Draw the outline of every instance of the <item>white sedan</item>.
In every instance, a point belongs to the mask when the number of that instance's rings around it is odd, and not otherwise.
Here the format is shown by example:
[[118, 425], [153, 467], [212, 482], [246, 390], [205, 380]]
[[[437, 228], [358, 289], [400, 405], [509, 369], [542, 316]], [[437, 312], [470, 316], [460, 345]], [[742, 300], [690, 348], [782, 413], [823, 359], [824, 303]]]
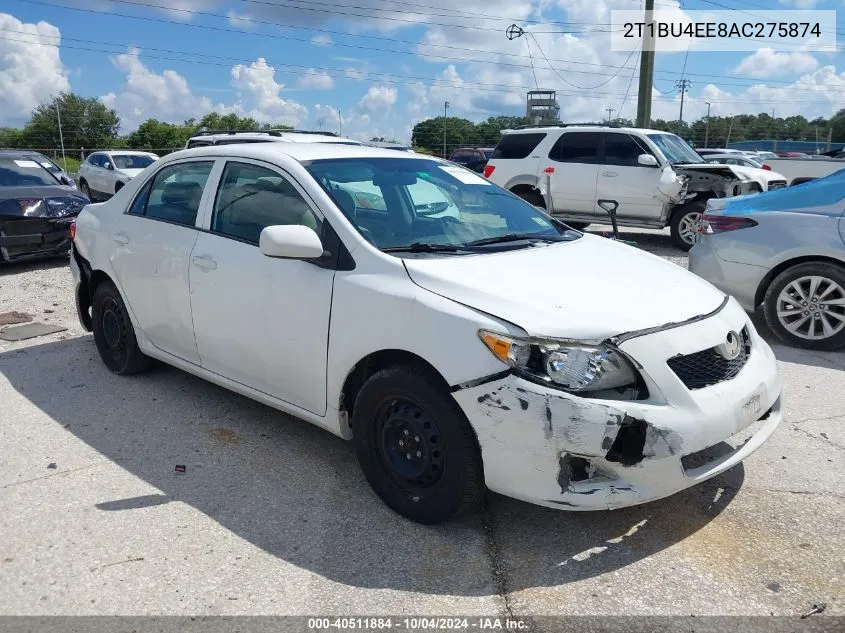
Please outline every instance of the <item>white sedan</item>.
[[[568, 509], [607, 509], [642, 503], [670, 495], [733, 467], [761, 445], [781, 422], [781, 386], [775, 358], [737, 302], [678, 266], [618, 242], [577, 232], [474, 173], [442, 160], [383, 149], [317, 144], [272, 144], [201, 147], [168, 155], [134, 178], [107, 203], [87, 205], [74, 225], [71, 263], [80, 318], [110, 371], [127, 375], [147, 368], [153, 357], [318, 425], [353, 442], [363, 472], [377, 494], [394, 510], [418, 522], [437, 523], [478, 505], [486, 488], [545, 506]], [[709, 450], [741, 432], [751, 436], [732, 451], [715, 454]]]
[[732, 165], [738, 173], [758, 182], [763, 192], [784, 188], [788, 185], [787, 180], [785, 176], [766, 167], [756, 157], [733, 154], [715, 154], [706, 156], [707, 162]]

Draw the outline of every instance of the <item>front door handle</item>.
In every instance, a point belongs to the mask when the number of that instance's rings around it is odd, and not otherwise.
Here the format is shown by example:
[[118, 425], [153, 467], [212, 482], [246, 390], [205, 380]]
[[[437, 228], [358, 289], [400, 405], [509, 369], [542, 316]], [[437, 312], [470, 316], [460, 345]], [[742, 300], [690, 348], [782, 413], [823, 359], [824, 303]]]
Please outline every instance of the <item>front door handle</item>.
[[192, 263], [199, 268], [206, 270], [212, 270], [217, 268], [217, 262], [209, 257], [205, 256], [200, 257], [195, 255], [192, 259]]
[[128, 236], [122, 233], [118, 233], [113, 236], [114, 241], [122, 245], [127, 245], [130, 241]]
[[607, 171], [605, 172], [603, 172], [602, 175], [606, 177], [615, 177], [619, 174], [617, 172]]

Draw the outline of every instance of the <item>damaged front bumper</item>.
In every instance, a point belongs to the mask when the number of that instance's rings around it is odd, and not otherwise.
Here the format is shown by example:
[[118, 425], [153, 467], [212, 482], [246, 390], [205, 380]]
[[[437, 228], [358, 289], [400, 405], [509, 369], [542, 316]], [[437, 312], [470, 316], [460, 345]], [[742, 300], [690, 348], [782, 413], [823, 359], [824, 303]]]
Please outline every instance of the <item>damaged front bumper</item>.
[[[650, 392], [647, 401], [602, 400], [583, 398], [509, 374], [453, 393], [475, 429], [482, 452], [487, 486], [493, 491], [541, 505], [574, 510], [610, 509], [639, 504], [671, 495], [736, 466], [768, 439], [782, 420], [780, 381], [774, 356], [734, 299], [721, 312], [701, 321], [629, 338], [618, 347], [636, 362]], [[727, 380], [690, 390], [666, 362], [676, 356], [691, 356], [724, 343], [727, 332], [747, 332], [751, 351], [740, 371]], [[726, 441], [754, 424], [754, 434], [738, 448], [720, 452]]]

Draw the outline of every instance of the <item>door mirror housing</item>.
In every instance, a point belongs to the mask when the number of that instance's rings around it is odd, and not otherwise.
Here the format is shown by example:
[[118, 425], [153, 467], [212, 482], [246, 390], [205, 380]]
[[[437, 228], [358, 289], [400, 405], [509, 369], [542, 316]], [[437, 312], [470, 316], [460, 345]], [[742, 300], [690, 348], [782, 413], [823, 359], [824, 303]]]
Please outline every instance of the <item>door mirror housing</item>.
[[653, 155], [649, 154], [642, 154], [638, 156], [637, 162], [639, 166], [654, 167], [658, 167], [659, 165], [657, 159]]
[[316, 259], [322, 257], [324, 253], [324, 248], [318, 235], [310, 227], [299, 225], [276, 225], [266, 227], [261, 231], [259, 239], [259, 247], [262, 254], [269, 257], [291, 259]]
[[106, 161], [104, 164], [104, 168], [108, 170], [113, 170], [114, 168], [112, 164], [110, 162]]

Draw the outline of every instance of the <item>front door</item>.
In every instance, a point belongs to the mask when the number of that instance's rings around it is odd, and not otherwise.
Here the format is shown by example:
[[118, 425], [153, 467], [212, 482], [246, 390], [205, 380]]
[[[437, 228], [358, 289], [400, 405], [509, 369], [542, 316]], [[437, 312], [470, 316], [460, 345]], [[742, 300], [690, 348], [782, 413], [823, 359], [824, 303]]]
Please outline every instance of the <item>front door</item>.
[[326, 371], [329, 325], [334, 271], [306, 261], [269, 258], [261, 254], [258, 245], [261, 229], [270, 225], [301, 224], [320, 232], [323, 220], [291, 177], [272, 166], [245, 159], [228, 161], [223, 171], [206, 232], [200, 233], [191, 255], [190, 285], [194, 330], [203, 368], [322, 416], [326, 410]]
[[604, 156], [599, 169], [597, 199], [615, 199], [619, 204], [616, 215], [621, 218], [632, 218], [644, 220], [659, 220], [663, 209], [663, 201], [657, 198], [656, 194], [662, 173], [662, 167], [639, 166], [638, 157], [643, 154], [654, 154], [642, 144], [637, 142], [635, 138], [625, 132], [604, 132]]
[[206, 183], [214, 162], [206, 160], [172, 164], [159, 170], [137, 193], [128, 211], [115, 222], [111, 237], [115, 242], [112, 264], [124, 297], [140, 328], [154, 346], [181, 359], [197, 364], [199, 359], [194, 338], [189, 291], [189, 257], [199, 232], [195, 225]]

